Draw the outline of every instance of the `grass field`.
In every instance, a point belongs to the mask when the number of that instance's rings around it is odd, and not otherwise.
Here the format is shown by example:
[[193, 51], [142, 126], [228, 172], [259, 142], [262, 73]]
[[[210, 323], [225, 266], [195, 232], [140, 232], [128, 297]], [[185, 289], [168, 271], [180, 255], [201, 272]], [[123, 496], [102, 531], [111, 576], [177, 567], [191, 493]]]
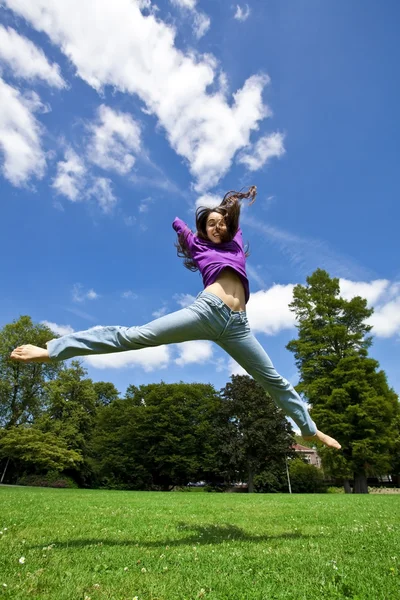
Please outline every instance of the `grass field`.
[[54, 600], [112, 600], [190, 600], [200, 598], [207, 600], [284, 600], [343, 599], [398, 600], [400, 596], [400, 496], [327, 494], [321, 495], [286, 495], [126, 492], [87, 490], [65, 490], [13, 487], [0, 487], [0, 598]]

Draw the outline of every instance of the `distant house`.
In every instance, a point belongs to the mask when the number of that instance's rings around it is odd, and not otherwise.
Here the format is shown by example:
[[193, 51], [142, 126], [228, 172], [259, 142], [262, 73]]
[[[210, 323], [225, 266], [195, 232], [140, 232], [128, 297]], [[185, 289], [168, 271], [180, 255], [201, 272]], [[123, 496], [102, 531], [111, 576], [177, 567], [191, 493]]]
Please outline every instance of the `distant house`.
[[317, 468], [321, 468], [321, 460], [316, 450], [296, 443], [292, 447], [295, 451], [299, 453], [302, 457], [304, 459], [310, 464], [316, 466]]

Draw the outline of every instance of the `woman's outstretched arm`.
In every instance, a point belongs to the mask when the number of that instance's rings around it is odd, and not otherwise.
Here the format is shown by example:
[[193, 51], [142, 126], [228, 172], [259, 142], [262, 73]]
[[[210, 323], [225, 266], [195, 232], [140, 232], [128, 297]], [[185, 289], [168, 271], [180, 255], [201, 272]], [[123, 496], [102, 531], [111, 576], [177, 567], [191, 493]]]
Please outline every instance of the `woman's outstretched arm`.
[[176, 217], [171, 225], [178, 235], [178, 238], [185, 243], [189, 250], [191, 250], [193, 246], [194, 242], [194, 235], [192, 231], [184, 221], [178, 217]]

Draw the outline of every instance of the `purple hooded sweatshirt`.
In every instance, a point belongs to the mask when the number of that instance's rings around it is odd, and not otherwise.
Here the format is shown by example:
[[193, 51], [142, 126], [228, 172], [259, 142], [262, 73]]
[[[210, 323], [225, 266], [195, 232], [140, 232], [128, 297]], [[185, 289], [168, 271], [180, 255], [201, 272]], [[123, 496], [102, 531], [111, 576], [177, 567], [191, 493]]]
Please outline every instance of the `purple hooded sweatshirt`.
[[184, 234], [187, 246], [191, 256], [198, 267], [203, 279], [204, 288], [215, 282], [218, 276], [224, 268], [229, 267], [233, 269], [239, 277], [243, 285], [245, 293], [245, 302], [247, 303], [250, 296], [249, 285], [245, 267], [246, 259], [243, 245], [242, 232], [239, 227], [232, 241], [228, 242], [214, 243], [209, 240], [204, 240], [196, 236], [182, 220], [177, 217], [173, 222], [172, 226], [178, 235]]

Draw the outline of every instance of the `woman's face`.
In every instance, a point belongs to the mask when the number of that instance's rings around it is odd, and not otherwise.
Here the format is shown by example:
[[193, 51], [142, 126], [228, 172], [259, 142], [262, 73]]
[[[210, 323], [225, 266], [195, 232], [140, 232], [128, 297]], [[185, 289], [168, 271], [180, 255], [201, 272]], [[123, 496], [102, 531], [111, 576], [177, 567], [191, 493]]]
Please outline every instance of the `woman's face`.
[[211, 212], [207, 219], [206, 225], [206, 229], [207, 235], [210, 240], [215, 243], [220, 243], [224, 241], [227, 233], [227, 229], [225, 221], [224, 216], [216, 212]]

